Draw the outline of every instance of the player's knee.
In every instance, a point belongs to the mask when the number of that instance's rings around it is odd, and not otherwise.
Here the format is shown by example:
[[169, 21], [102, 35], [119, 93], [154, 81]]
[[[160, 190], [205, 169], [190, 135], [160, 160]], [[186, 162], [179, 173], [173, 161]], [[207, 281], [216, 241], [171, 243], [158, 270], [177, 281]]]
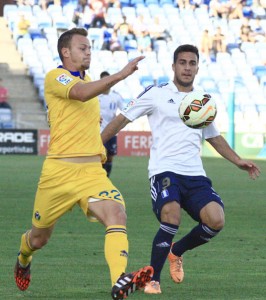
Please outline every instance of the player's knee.
[[221, 216], [218, 216], [210, 218], [208, 222], [205, 223], [207, 226], [217, 231], [221, 231], [223, 229], [225, 222], [224, 218]]
[[217, 220], [214, 226], [214, 229], [217, 230], [221, 231], [223, 228], [225, 224], [225, 222], [224, 218], [219, 218], [221, 219]]
[[224, 226], [225, 220], [224, 215], [224, 211], [222, 207], [216, 203], [215, 202], [211, 202], [211, 203], [204, 207], [200, 212], [201, 222], [205, 224], [209, 227], [213, 229], [219, 231], [220, 229], [221, 231]]
[[179, 225], [180, 221], [180, 207], [178, 203], [176, 202], [169, 202], [164, 205], [161, 212], [161, 221], [164, 222], [172, 224]]
[[31, 247], [36, 250], [40, 249], [45, 246], [48, 242], [49, 241], [49, 237], [47, 236], [37, 236], [39, 237], [35, 237], [31, 238], [30, 244], [31, 242]]
[[102, 223], [106, 226], [114, 225], [115, 224], [126, 225], [127, 217], [126, 211], [125, 210], [123, 206], [113, 201], [110, 201], [108, 207], [105, 208], [104, 211], [101, 212], [101, 217]]

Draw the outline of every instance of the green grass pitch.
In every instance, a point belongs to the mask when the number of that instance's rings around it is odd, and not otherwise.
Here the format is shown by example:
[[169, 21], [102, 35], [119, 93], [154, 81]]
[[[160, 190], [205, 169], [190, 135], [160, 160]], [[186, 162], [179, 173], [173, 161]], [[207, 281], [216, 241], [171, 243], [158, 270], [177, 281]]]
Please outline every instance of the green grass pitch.
[[[43, 157], [31, 156], [0, 156], [0, 185], [1, 189], [0, 206], [0, 228], [1, 232], [0, 251], [0, 299], [6, 300], [23, 299], [69, 299], [106, 300], [111, 299], [109, 271], [104, 258], [103, 246], [105, 230], [102, 225], [88, 222], [79, 208], [75, 207], [72, 212], [65, 215], [58, 223], [48, 245], [34, 255], [32, 267], [32, 283], [27, 291], [21, 292], [16, 288], [13, 276], [13, 270], [20, 241], [21, 234], [31, 226], [31, 216], [35, 192], [41, 169]], [[226, 223], [223, 231], [210, 243], [186, 253], [184, 257], [185, 279], [182, 284], [176, 285], [170, 280], [168, 263], [166, 263], [162, 275], [162, 295], [145, 295], [141, 292], [134, 293], [129, 299], [142, 300], [151, 299], [174, 300], [245, 300], [266, 299], [266, 160], [257, 160], [262, 172], [260, 178], [255, 181], [250, 180], [247, 174], [221, 158], [204, 158], [205, 169], [212, 180], [214, 188], [221, 196], [225, 204]], [[128, 271], [134, 270], [149, 263], [152, 239], [159, 225], [152, 212], [147, 173], [147, 157], [115, 157], [111, 179], [120, 190], [126, 199], [128, 218], [128, 229], [130, 248]], [[195, 224], [184, 212], [181, 226], [176, 238], [186, 234]]]

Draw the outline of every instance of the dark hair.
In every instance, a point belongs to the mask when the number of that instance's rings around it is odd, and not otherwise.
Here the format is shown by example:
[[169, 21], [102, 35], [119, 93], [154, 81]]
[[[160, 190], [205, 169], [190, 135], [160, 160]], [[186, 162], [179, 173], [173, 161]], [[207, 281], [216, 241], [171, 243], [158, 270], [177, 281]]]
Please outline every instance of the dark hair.
[[197, 47], [189, 44], [183, 44], [185, 45], [180, 45], [174, 52], [173, 61], [175, 64], [178, 57], [179, 53], [186, 52], [190, 52], [194, 53], [197, 57], [198, 61], [199, 59], [199, 51]]
[[110, 76], [109, 72], [105, 71], [104, 71], [100, 74], [100, 78], [107, 77], [105, 76]]
[[70, 48], [70, 44], [73, 36], [76, 35], [81, 35], [85, 37], [89, 36], [88, 35], [88, 33], [86, 29], [82, 28], [73, 28], [71, 29], [66, 31], [62, 33], [58, 40], [57, 48], [59, 56], [62, 62], [63, 62], [63, 56], [61, 52], [62, 48]]

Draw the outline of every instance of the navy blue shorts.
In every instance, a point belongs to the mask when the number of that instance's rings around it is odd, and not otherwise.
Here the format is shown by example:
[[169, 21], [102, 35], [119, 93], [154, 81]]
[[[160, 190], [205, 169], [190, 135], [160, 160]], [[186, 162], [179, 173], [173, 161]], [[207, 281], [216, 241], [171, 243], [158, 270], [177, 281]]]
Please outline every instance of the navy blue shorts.
[[117, 154], [117, 136], [113, 136], [109, 141], [104, 144], [105, 148], [106, 148], [107, 154], [112, 155], [113, 155], [113, 156]]
[[164, 172], [154, 176], [150, 178], [150, 187], [152, 202], [153, 210], [158, 220], [160, 221], [161, 209], [165, 203], [174, 201], [178, 202], [183, 209], [196, 221], [200, 222], [200, 212], [202, 208], [210, 202], [214, 201], [221, 205], [222, 209], [224, 207], [223, 203], [220, 197], [215, 191], [212, 186], [212, 182], [208, 177], [202, 176], [191, 176], [179, 175], [172, 172]]

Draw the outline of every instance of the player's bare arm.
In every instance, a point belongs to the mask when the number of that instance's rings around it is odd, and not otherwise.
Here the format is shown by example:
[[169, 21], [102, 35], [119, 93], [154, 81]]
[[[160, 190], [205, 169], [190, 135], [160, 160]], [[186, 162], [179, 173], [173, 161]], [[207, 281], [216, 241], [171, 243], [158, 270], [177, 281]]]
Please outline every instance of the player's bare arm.
[[251, 161], [242, 159], [229, 145], [224, 138], [220, 135], [219, 136], [212, 138], [207, 139], [207, 140], [214, 148], [218, 153], [226, 159], [234, 164], [239, 167], [239, 168], [248, 172], [251, 179], [256, 179], [260, 174], [260, 169], [256, 164]]
[[123, 69], [118, 72], [114, 74], [96, 81], [90, 82], [79, 82], [71, 88], [69, 95], [71, 99], [75, 99], [84, 102], [89, 100], [97, 96], [102, 93], [106, 90], [109, 89], [122, 80], [123, 80], [135, 72], [138, 68], [138, 62], [145, 58], [143, 56], [139, 56], [134, 59], [127, 64]]
[[125, 115], [119, 114], [118, 116], [107, 125], [101, 134], [103, 144], [107, 142], [108, 140], [114, 136], [130, 122], [131, 121], [124, 116]]

